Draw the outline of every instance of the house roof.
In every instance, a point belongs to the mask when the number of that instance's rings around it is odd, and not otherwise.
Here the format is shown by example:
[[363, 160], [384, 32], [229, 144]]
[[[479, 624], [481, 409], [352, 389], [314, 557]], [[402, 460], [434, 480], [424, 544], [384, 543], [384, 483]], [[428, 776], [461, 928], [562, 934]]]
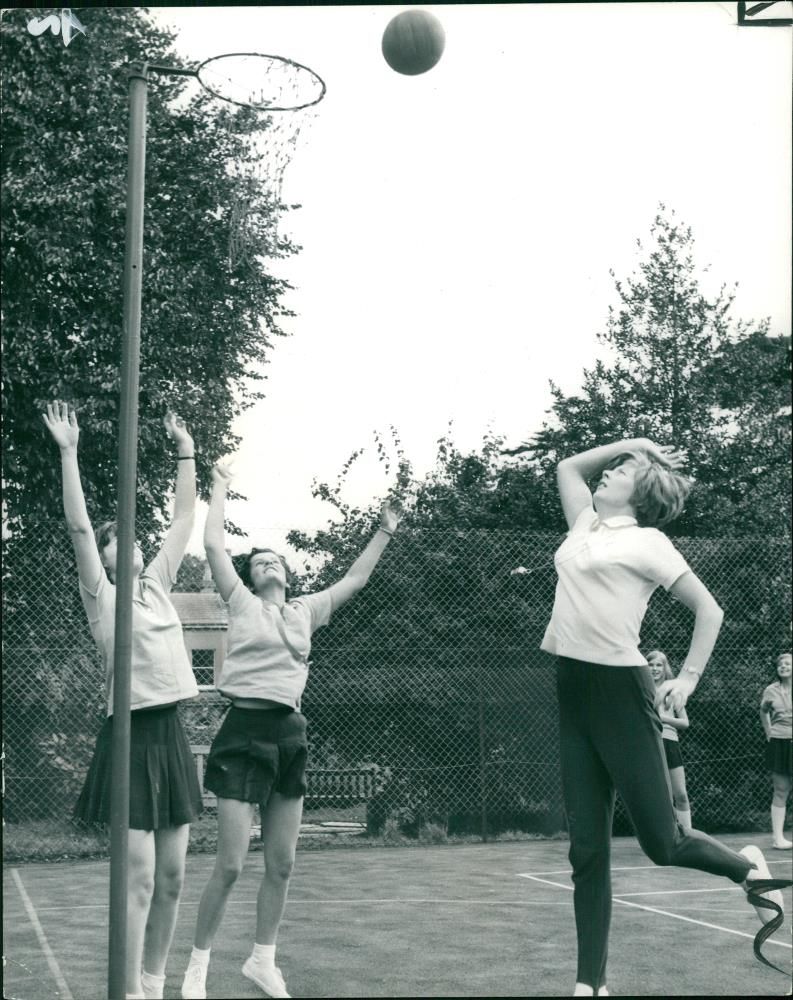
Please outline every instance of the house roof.
[[171, 592], [170, 599], [178, 614], [184, 628], [228, 628], [228, 612], [225, 604], [218, 593], [214, 592], [194, 593]]

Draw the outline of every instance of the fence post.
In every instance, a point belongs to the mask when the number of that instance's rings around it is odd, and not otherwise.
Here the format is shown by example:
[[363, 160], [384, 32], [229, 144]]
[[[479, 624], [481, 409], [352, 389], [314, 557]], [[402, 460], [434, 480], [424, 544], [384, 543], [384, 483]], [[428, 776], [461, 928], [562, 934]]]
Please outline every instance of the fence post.
[[481, 821], [481, 834], [483, 842], [488, 841], [486, 766], [485, 732], [484, 711], [484, 702], [482, 684], [481, 656], [478, 650], [476, 660], [479, 745], [480, 799]]

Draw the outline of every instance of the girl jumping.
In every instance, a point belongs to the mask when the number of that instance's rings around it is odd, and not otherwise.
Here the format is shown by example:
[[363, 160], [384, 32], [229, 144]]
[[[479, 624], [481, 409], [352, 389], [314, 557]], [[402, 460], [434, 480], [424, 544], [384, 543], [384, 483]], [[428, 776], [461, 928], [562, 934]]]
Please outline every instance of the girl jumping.
[[[683, 710], [709, 659], [724, 615], [714, 599], [660, 528], [680, 514], [689, 484], [677, 471], [684, 456], [643, 438], [597, 447], [560, 462], [557, 473], [561, 502], [570, 531], [554, 557], [558, 576], [554, 608], [541, 648], [558, 656], [557, 673], [563, 794], [568, 823], [578, 945], [578, 970], [574, 996], [606, 995], [606, 967], [611, 910], [610, 849], [615, 787], [619, 792], [632, 819], [643, 851], [657, 864], [693, 868], [727, 877], [748, 889], [747, 880], [770, 877], [761, 852], [753, 845], [737, 853], [699, 831], [684, 831], [675, 819], [656, 704], [670, 714]], [[660, 585], [694, 612], [695, 622], [689, 651], [679, 675], [655, 688], [639, 645], [639, 634], [649, 598]], [[764, 923], [766, 902], [763, 898], [756, 909]], [[781, 892], [769, 896], [781, 910]], [[587, 481], [598, 477], [593, 496]]]
[[184, 1000], [204, 1000], [211, 946], [232, 889], [241, 872], [247, 854], [255, 805], [260, 807], [265, 869], [258, 893], [255, 944], [241, 971], [270, 997], [288, 997], [283, 977], [275, 964], [276, 937], [285, 907], [301, 822], [307, 750], [305, 717], [300, 713], [300, 701], [308, 676], [308, 659], [313, 631], [327, 624], [331, 615], [364, 586], [398, 525], [398, 515], [387, 505], [382, 508], [380, 528], [341, 580], [324, 591], [289, 600], [285, 561], [274, 551], [253, 548], [238, 575], [224, 545], [224, 501], [231, 474], [220, 463], [213, 469], [213, 482], [205, 531], [205, 548], [215, 583], [229, 610], [228, 650], [216, 685], [233, 703], [212, 745], [207, 762], [204, 785], [218, 796], [218, 852], [214, 869], [201, 897], [193, 949], [181, 988]]

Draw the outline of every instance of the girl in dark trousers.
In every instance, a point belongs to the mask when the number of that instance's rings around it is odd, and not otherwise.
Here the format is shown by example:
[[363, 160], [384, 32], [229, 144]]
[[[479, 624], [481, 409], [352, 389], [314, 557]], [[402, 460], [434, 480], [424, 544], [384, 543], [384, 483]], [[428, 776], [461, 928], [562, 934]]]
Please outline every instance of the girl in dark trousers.
[[[699, 831], [684, 832], [676, 821], [656, 704], [671, 714], [684, 708], [710, 657], [723, 619], [721, 608], [659, 527], [672, 521], [681, 511], [690, 484], [678, 473], [683, 454], [641, 438], [598, 447], [561, 461], [557, 469], [560, 497], [570, 532], [554, 557], [558, 578], [554, 609], [541, 647], [558, 657], [557, 675], [563, 792], [569, 832], [578, 946], [576, 996], [606, 995], [606, 966], [611, 909], [610, 848], [615, 789], [620, 793], [633, 822], [643, 851], [657, 864], [692, 868], [724, 876], [747, 889], [746, 880], [771, 877], [760, 850], [752, 845], [737, 853]], [[639, 632], [649, 599], [659, 585], [695, 612], [695, 622], [690, 648], [679, 675], [655, 688], [646, 661], [639, 651]], [[599, 477], [594, 495], [589, 492], [588, 480]], [[763, 909], [756, 908], [762, 921], [774, 918]], [[781, 892], [768, 895], [781, 907]]]

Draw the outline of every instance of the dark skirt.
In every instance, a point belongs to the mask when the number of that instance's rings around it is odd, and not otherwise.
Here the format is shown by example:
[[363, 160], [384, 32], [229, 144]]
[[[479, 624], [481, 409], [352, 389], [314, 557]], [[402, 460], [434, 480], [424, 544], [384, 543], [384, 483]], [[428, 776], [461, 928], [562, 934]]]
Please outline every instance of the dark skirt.
[[772, 772], [789, 776], [793, 774], [793, 740], [789, 739], [772, 737], [767, 744], [765, 758], [767, 768]]
[[286, 798], [302, 798], [306, 791], [305, 774], [307, 755], [306, 718], [290, 707], [262, 709], [239, 708], [232, 706], [214, 740], [207, 759], [204, 786], [219, 797], [254, 803], [264, 808], [275, 790]]
[[665, 738], [662, 740], [666, 757], [667, 766], [669, 770], [681, 767], [683, 767], [683, 760], [678, 741]]
[[[152, 830], [172, 828], [192, 822], [202, 811], [202, 797], [195, 764], [175, 705], [131, 711], [130, 740], [130, 800], [129, 825], [131, 829]], [[88, 824], [109, 825], [111, 812], [113, 718], [108, 717], [98, 735], [92, 761], [74, 812], [75, 820]]]

